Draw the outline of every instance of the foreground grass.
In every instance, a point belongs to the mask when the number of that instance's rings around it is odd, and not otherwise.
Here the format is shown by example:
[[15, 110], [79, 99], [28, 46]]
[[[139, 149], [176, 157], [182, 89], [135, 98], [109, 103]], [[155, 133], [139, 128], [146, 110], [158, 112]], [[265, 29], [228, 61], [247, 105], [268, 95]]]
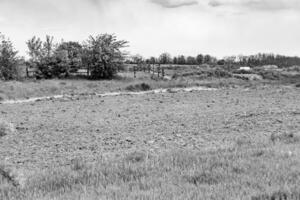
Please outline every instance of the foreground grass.
[[296, 143], [283, 144], [279, 142], [268, 147], [248, 147], [239, 145], [236, 147], [223, 150], [191, 151], [177, 151], [164, 153], [158, 156], [152, 155], [145, 152], [134, 152], [118, 159], [99, 159], [96, 164], [87, 164], [78, 159], [74, 160], [71, 166], [36, 173], [27, 179], [26, 184], [22, 187], [16, 187], [11, 184], [4, 184], [4, 178], [0, 179], [0, 199], [71, 199], [82, 199], [86, 200], [95, 199], [272, 199], [295, 199], [300, 198], [300, 165], [299, 150]]

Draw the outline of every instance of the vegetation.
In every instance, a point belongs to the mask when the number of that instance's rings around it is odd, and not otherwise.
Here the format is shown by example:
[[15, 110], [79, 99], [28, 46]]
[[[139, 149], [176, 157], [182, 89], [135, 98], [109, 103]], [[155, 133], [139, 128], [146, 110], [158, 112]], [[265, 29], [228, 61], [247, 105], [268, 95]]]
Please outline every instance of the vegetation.
[[53, 37], [47, 35], [44, 43], [40, 38], [34, 37], [26, 42], [27, 44], [31, 58], [29, 61], [29, 65], [33, 68], [38, 68], [38, 78], [51, 78], [68, 77], [71, 73], [76, 71], [81, 68], [87, 68], [91, 77], [95, 79], [112, 78], [116, 74], [118, 66], [122, 64], [125, 55], [121, 50], [121, 48], [125, 47], [128, 41], [120, 40], [122, 41], [117, 40], [116, 36], [108, 34], [103, 34], [95, 37], [90, 36], [88, 40], [82, 45], [77, 42], [62, 42], [59, 44], [54, 44]]
[[0, 120], [0, 138], [10, 134], [14, 132], [14, 128], [13, 124], [7, 122], [1, 119]]
[[18, 62], [17, 53], [18, 53], [14, 48], [12, 42], [3, 35], [0, 32], [0, 79], [9, 80], [18, 78], [16, 77], [17, 73], [17, 66]]
[[266, 149], [260, 148], [255, 149], [243, 148], [236, 148], [220, 151], [203, 152], [189, 151], [180, 151], [170, 152], [156, 156], [143, 152], [133, 152], [119, 159], [100, 159], [96, 165], [88, 165], [79, 159], [75, 159], [70, 167], [65, 167], [49, 170], [41, 173], [35, 174], [29, 178], [24, 186], [13, 186], [13, 184], [0, 188], [0, 199], [55, 199], [101, 199], [203, 199], [246, 199], [299, 199], [299, 169], [295, 167], [299, 162], [298, 156], [287, 156], [278, 152], [275, 146]]

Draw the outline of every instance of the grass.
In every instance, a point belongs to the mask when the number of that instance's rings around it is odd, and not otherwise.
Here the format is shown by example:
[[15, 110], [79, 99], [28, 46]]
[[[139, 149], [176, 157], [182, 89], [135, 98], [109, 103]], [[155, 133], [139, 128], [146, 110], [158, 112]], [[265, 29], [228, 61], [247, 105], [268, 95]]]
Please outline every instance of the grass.
[[158, 156], [153, 155], [142, 152], [134, 152], [117, 159], [101, 159], [95, 164], [78, 163], [80, 159], [75, 162], [71, 166], [54, 169], [35, 174], [27, 180], [26, 185], [22, 188], [12, 186], [0, 187], [0, 199], [83, 199], [87, 200], [94, 199], [212, 199], [264, 199], [264, 197], [295, 196], [299, 195], [300, 175], [300, 169], [296, 167], [300, 161], [298, 156], [289, 157], [278, 151], [279, 146], [275, 145], [267, 148], [250, 149], [246, 148], [233, 148], [224, 150], [206, 151], [176, 151], [164, 153]]
[[15, 99], [24, 99], [32, 97], [50, 96], [64, 94], [75, 94], [98, 93], [122, 91], [126, 90], [133, 91], [143, 91], [151, 89], [164, 88], [185, 87], [200, 86], [221, 88], [222, 87], [234, 87], [238, 86], [247, 87], [254, 87], [260, 84], [283, 84], [287, 84], [294, 83], [297, 88], [300, 85], [296, 83], [299, 79], [299, 75], [288, 76], [276, 71], [266, 71], [259, 69], [255, 73], [259, 74], [266, 80], [260, 81], [239, 80], [238, 78], [234, 78], [231, 72], [220, 67], [216, 67], [212, 68], [195, 66], [180, 66], [170, 67], [166, 66], [166, 75], [173, 78], [170, 80], [164, 80], [161, 78], [154, 78], [151, 74], [143, 72], [137, 72], [137, 78], [133, 78], [133, 72], [123, 72], [118, 74], [113, 80], [91, 81], [92, 80], [78, 79], [30, 80], [26, 80], [21, 82], [17, 81], [1, 82], [0, 85], [0, 101]]
[[[215, 86], [225, 86], [229, 81], [224, 79], [222, 80], [218, 79], [202, 80], [193, 79], [189, 77], [180, 77], [169, 81], [160, 79], [152, 79], [150, 75], [140, 72], [137, 78], [130, 77], [130, 73], [123, 74], [117, 77], [113, 80], [109, 80], [95, 81], [80, 79], [76, 80], [62, 80], [58, 79], [50, 80], [43, 80], [37, 81], [29, 80], [21, 82], [16, 81], [2, 82], [0, 84], [0, 101], [15, 99], [26, 99], [32, 97], [37, 97], [57, 95], [66, 94], [80, 94], [103, 93], [107, 92], [128, 91], [143, 91], [152, 89], [181, 87], [204, 86], [208, 83], [215, 83]], [[225, 83], [222, 85], [219, 83], [221, 82]]]
[[0, 119], [0, 138], [10, 134], [14, 132], [15, 130], [13, 124], [12, 124]]

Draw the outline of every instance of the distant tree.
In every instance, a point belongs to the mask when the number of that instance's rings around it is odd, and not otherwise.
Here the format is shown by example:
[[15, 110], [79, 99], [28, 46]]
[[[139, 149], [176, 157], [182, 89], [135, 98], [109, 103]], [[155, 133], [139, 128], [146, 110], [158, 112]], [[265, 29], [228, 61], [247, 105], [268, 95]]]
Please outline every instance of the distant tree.
[[151, 58], [149, 59], [151, 64], [156, 64], [157, 62], [157, 58], [153, 57], [149, 57]]
[[220, 65], [225, 65], [226, 62], [225, 59], [221, 59], [217, 61], [217, 64]]
[[144, 62], [144, 58], [140, 55], [139, 54], [132, 56], [132, 60], [134, 64], [139, 64]]
[[127, 46], [128, 42], [123, 40], [117, 40], [117, 36], [110, 34], [102, 34], [94, 37], [90, 36], [86, 43], [85, 48], [85, 52], [88, 56], [90, 60], [91, 74], [93, 78], [97, 79], [108, 78], [112, 78], [117, 71], [119, 65], [123, 64], [125, 57], [125, 53], [120, 50]]
[[14, 49], [12, 42], [3, 35], [0, 32], [0, 79], [8, 80], [17, 78], [16, 77], [16, 69], [18, 60], [17, 55], [18, 52]]
[[177, 60], [178, 64], [183, 65], [187, 64], [186, 63], [186, 60], [184, 55], [179, 55], [181, 56], [178, 56]]
[[190, 65], [194, 65], [198, 63], [197, 62], [195, 58], [191, 56], [188, 56], [186, 60], [186, 64]]
[[172, 59], [171, 60], [171, 55], [168, 53], [163, 53], [159, 56], [159, 60], [160, 64], [170, 64]]
[[198, 55], [197, 55], [196, 59], [198, 65], [199, 63], [199, 65], [203, 64], [204, 58], [205, 57], [201, 54], [200, 54]]
[[173, 64], [178, 64], [178, 60], [177, 57], [173, 57]]
[[206, 64], [212, 63], [211, 62], [211, 58], [213, 58], [209, 55], [205, 55], [204, 57], [204, 61], [202, 61]]

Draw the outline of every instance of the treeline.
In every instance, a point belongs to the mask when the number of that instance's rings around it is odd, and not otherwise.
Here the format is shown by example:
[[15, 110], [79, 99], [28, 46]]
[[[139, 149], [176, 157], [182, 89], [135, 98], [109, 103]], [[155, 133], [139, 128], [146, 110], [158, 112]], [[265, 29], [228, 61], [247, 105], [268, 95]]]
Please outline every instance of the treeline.
[[163, 53], [158, 57], [143, 58], [142, 56], [138, 55], [132, 56], [131, 59], [127, 59], [126, 62], [132, 64], [140, 63], [159, 64], [168, 64], [187, 65], [195, 65], [208, 64], [212, 64], [217, 63], [218, 60], [214, 57], [210, 55], [206, 55], [200, 54], [195, 57], [191, 56], [187, 56], [181, 55], [174, 57], [173, 57], [168, 53]]
[[[54, 38], [50, 36], [46, 36], [45, 40], [41, 40], [40, 38], [34, 36], [26, 42], [30, 59], [25, 62], [28, 67], [37, 69], [36, 74], [36, 78], [56, 78], [67, 77], [71, 74], [84, 66], [87, 70], [91, 78], [98, 79], [103, 79], [112, 78], [124, 61], [126, 54], [121, 49], [127, 46], [128, 42], [124, 40], [117, 40], [117, 36], [110, 34], [101, 34], [96, 36], [90, 36], [87, 40], [82, 43], [76, 42], [65, 42], [55, 43]], [[10, 40], [5, 37], [1, 33], [0, 38], [0, 78], [5, 80], [16, 79], [15, 76], [18, 64], [22, 59], [17, 56], [17, 52], [14, 48]]]
[[295, 57], [286, 56], [263, 53], [255, 54], [257, 55], [243, 56], [244, 55], [237, 56], [233, 56], [225, 57], [222, 59], [217, 59], [216, 57], [209, 55], [199, 54], [196, 56], [187, 56], [181, 55], [173, 57], [168, 53], [162, 53], [159, 57], [155, 57], [145, 58], [139, 55], [132, 56], [131, 59], [127, 59], [126, 62], [131, 64], [142, 63], [160, 64], [195, 65], [207, 64], [214, 65], [229, 65], [248, 66], [252, 67], [256, 66], [271, 65], [275, 65], [279, 67], [288, 67], [296, 65], [300, 65], [300, 58], [295, 56]]
[[300, 66], [300, 58], [278, 55], [261, 53], [249, 56], [231, 56], [218, 60], [215, 56], [200, 54], [196, 56], [187, 56], [181, 55], [173, 57], [168, 53], [163, 53], [158, 57], [143, 58], [142, 56], [138, 55], [130, 57], [121, 49], [128, 46], [128, 42], [124, 40], [118, 40], [116, 36], [112, 34], [102, 34], [95, 36], [90, 36], [88, 39], [81, 43], [74, 41], [55, 43], [53, 37], [48, 36], [43, 40], [35, 36], [30, 39], [26, 42], [28, 50], [29, 59], [25, 61], [25, 59], [17, 56], [18, 53], [13, 46], [12, 42], [2, 34], [0, 32], [0, 79], [5, 80], [18, 79], [18, 67], [25, 63], [27, 67], [36, 69], [36, 78], [57, 78], [68, 77], [82, 68], [86, 69], [89, 76], [94, 79], [101, 79], [112, 78], [120, 67], [125, 63], [138, 64], [138, 63], [159, 64], [192, 65], [197, 65], [208, 64], [209, 66], [224, 65], [227, 69], [234, 65], [237, 66], [249, 66], [276, 65], [279, 67], [287, 67], [296, 65]]

